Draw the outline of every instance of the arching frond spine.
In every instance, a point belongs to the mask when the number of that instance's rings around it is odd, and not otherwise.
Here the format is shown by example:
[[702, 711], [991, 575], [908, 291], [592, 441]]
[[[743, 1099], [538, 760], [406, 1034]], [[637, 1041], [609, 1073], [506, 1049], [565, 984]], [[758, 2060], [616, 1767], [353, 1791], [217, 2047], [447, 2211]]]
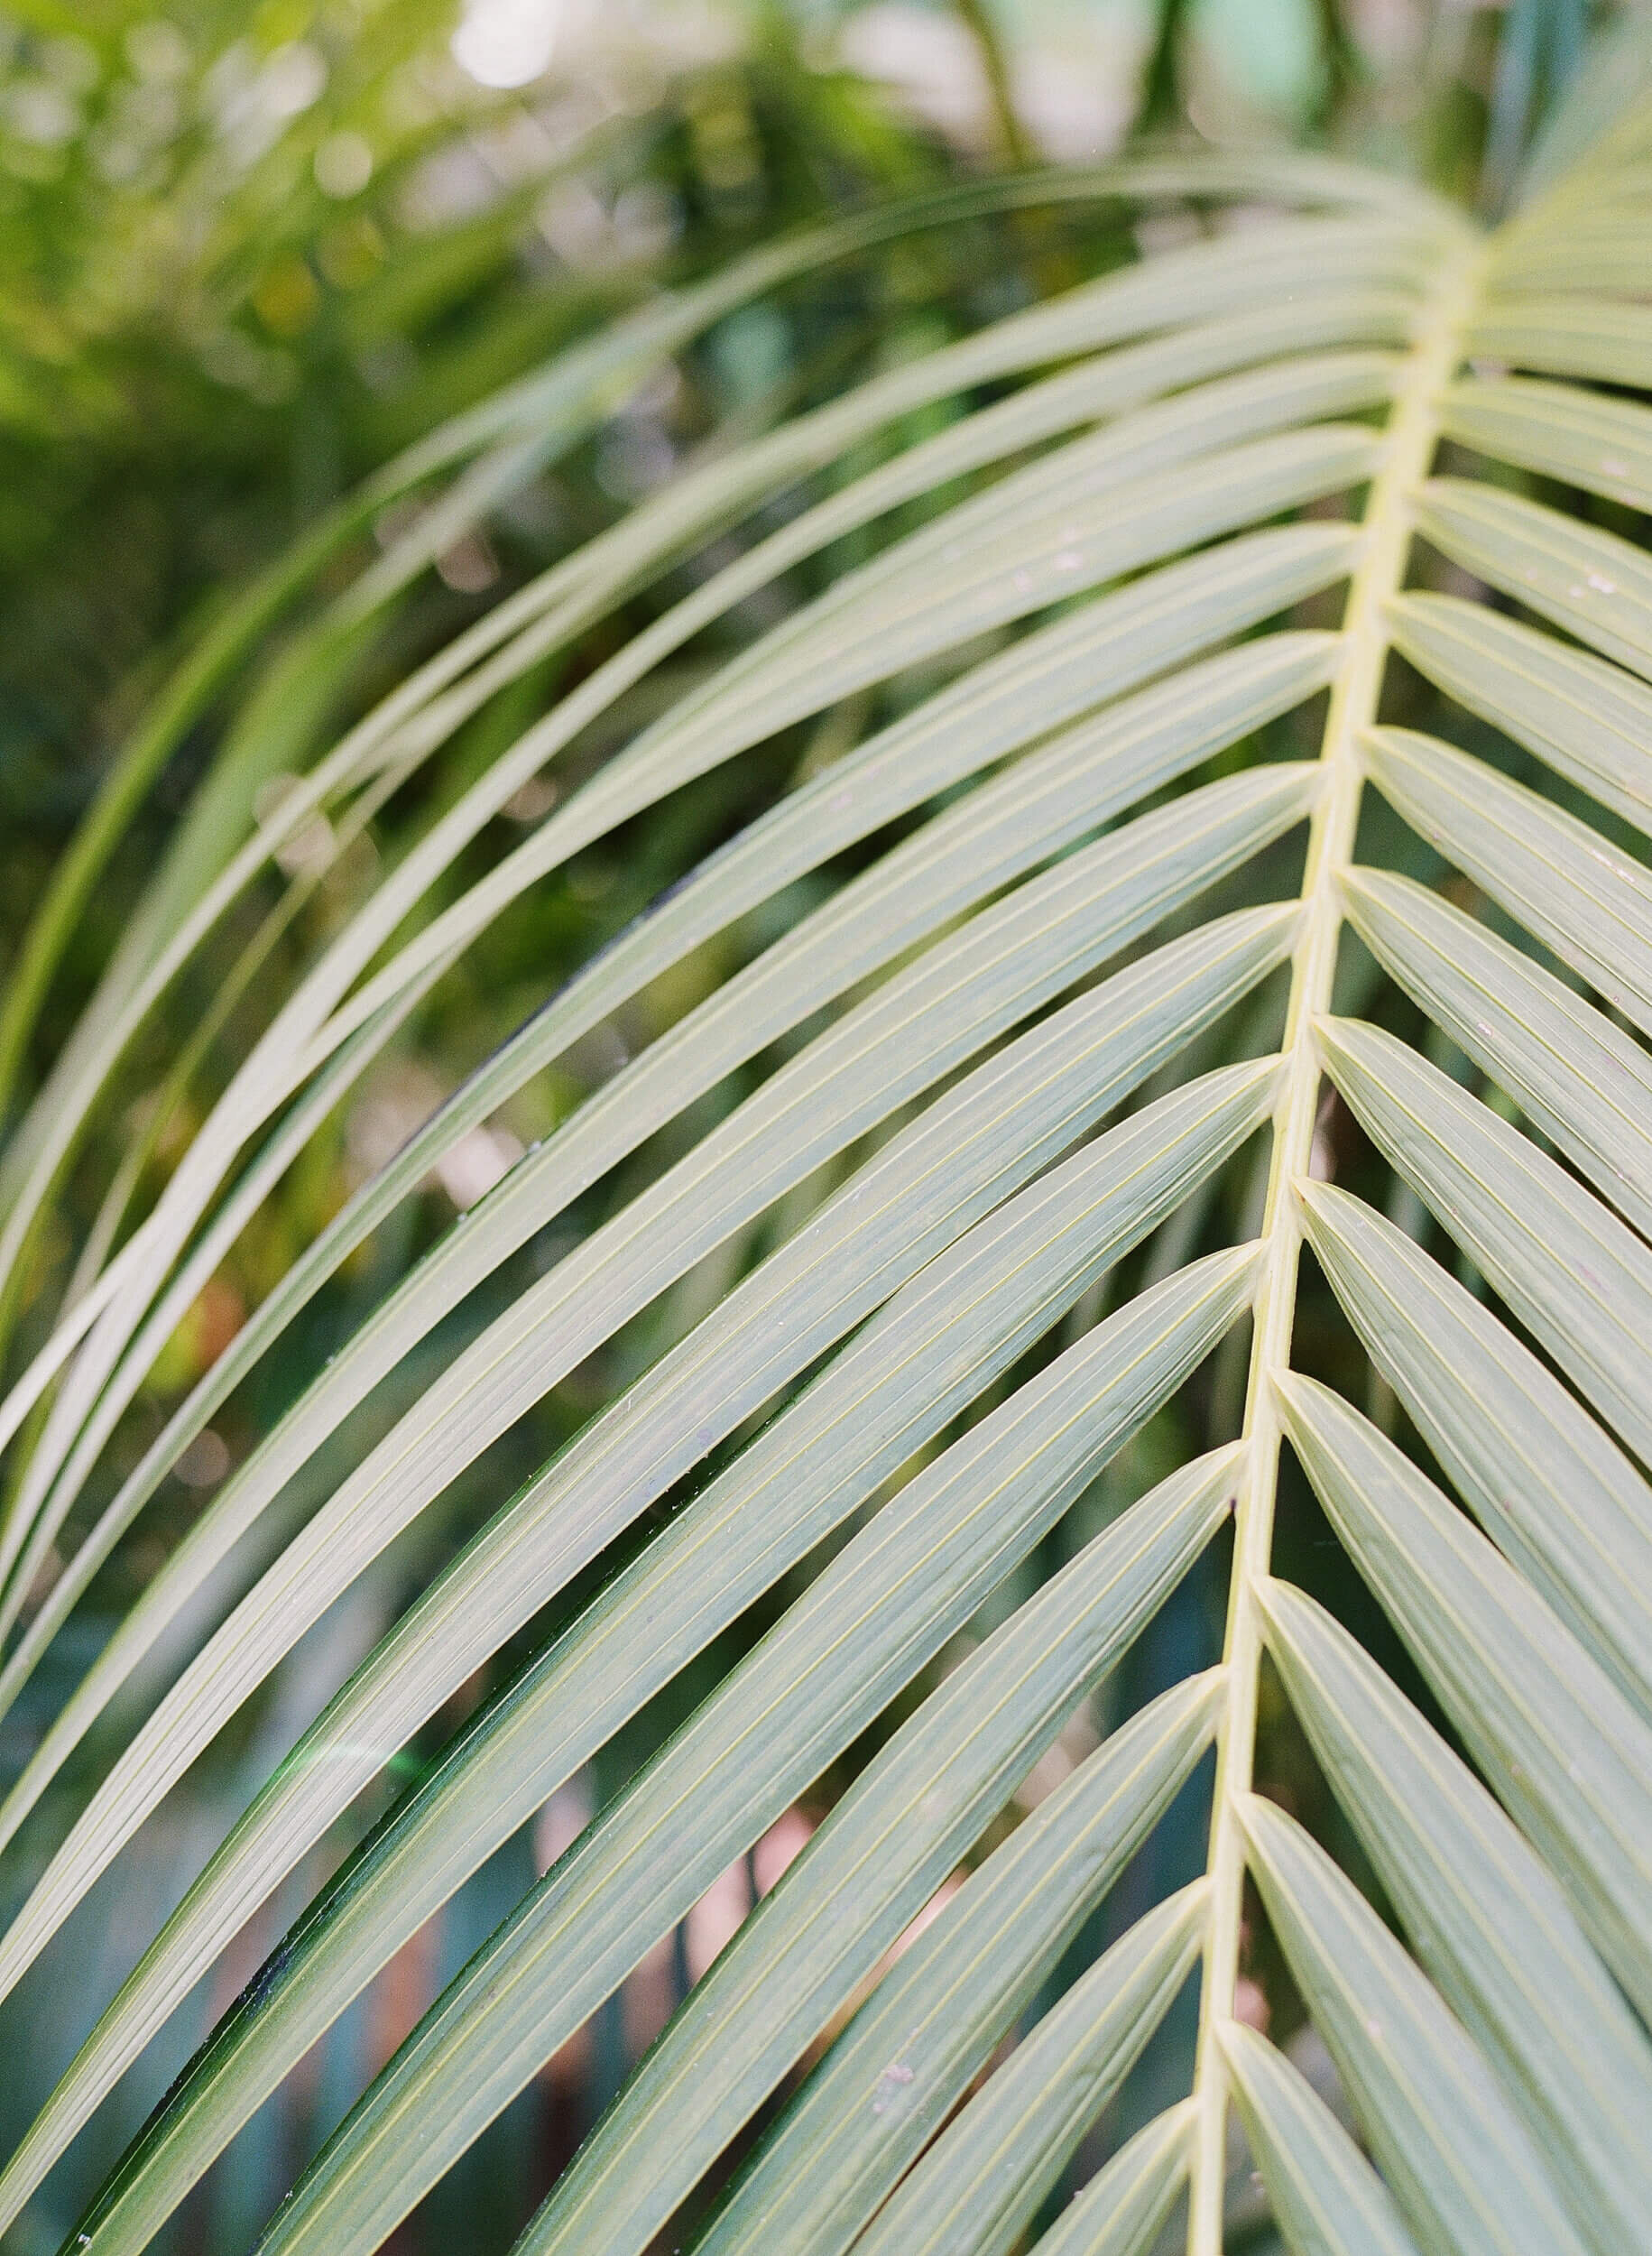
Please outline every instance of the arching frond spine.
[[1266, 1201], [1244, 1425], [1249, 1465], [1237, 1512], [1224, 1660], [1229, 1672], [1225, 1712], [1220, 1729], [1209, 1865], [1212, 1887], [1195, 2087], [1197, 2118], [1191, 2190], [1189, 2256], [1222, 2256], [1227, 2078], [1219, 2026], [1230, 2015], [1237, 1980], [1246, 1858], [1242, 1803], [1251, 1789], [1262, 1632], [1255, 1589], [1269, 1568], [1282, 1427], [1274, 1379], [1289, 1367], [1302, 1232], [1292, 1185], [1309, 1172], [1323, 1077], [1313, 1023], [1330, 1005], [1343, 914], [1340, 881], [1352, 856], [1363, 780], [1361, 736], [1376, 721], [1391, 634], [1386, 606], [1402, 587], [1413, 535], [1409, 495], [1429, 473], [1441, 432], [1441, 396], [1458, 368], [1484, 262], [1482, 245], [1466, 231], [1441, 261], [1410, 354], [1395, 384], [1386, 456], [1370, 487], [1364, 516], [1368, 546], [1349, 583], [1340, 665], [1332, 685], [1322, 746], [1323, 786], [1311, 823], [1302, 887], [1306, 917], [1295, 947]]

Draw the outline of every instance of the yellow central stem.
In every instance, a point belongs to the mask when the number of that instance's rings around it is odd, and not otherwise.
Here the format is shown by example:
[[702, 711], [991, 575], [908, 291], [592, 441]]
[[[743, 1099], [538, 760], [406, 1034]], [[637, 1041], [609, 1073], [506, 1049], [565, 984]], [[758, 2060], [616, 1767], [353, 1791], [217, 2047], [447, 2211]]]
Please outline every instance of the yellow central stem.
[[1383, 607], [1403, 585], [1412, 536], [1408, 496], [1428, 472], [1439, 438], [1440, 396], [1461, 358], [1463, 334], [1476, 290], [1481, 247], [1470, 238], [1445, 262], [1395, 387], [1385, 459], [1370, 489], [1365, 514], [1368, 541], [1352, 578], [1343, 622], [1343, 656], [1331, 691], [1321, 754], [1323, 782], [1311, 823], [1302, 887], [1303, 918], [1295, 948], [1262, 1230], [1264, 1252], [1256, 1294], [1245, 1414], [1247, 1471], [1238, 1505], [1224, 1655], [1227, 1693], [1220, 1728], [1208, 1871], [1212, 1885], [1194, 2090], [1196, 2105], [1189, 2217], [1188, 2256], [1221, 2256], [1225, 2162], [1226, 2078], [1214, 2024], [1231, 2014], [1238, 1974], [1245, 1860], [1238, 1804], [1251, 1786], [1261, 1640], [1254, 1592], [1270, 1560], [1280, 1441], [1274, 1374], [1289, 1367], [1301, 1236], [1292, 1185], [1308, 1171], [1322, 1084], [1312, 1025], [1331, 1003], [1342, 921], [1339, 878], [1352, 858], [1362, 780], [1359, 737], [1376, 719], [1389, 645]]

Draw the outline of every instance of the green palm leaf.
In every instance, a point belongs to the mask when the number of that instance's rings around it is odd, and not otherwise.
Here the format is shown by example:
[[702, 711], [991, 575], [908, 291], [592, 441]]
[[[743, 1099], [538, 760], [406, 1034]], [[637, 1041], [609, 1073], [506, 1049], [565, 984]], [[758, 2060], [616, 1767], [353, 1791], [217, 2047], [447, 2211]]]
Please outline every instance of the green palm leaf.
[[[0, 1307], [27, 1308], [1, 1419], [0, 1706], [31, 1716], [97, 1578], [212, 1420], [295, 1346], [302, 1316], [407, 1212], [433, 1170], [605, 1030], [623, 1046], [532, 1149], [402, 1267], [334, 1358], [304, 1379], [31, 1734], [1, 1806], [0, 1992], [25, 2001], [115, 1886], [151, 1823], [250, 1719], [285, 1717], [0, 2169], [0, 2231], [80, 2168], [73, 2246], [135, 2256], [403, 1949], [477, 1900], [478, 1876], [551, 1798], [594, 1771], [602, 1805], [540, 1876], [495, 1904], [406, 2039], [353, 2086], [259, 2248], [367, 2256], [789, 1816], [808, 1842], [673, 2012], [541, 2206], [522, 2256], [637, 2256], [666, 2231], [708, 2254], [929, 2248], [1129, 2256], [1182, 2202], [1190, 2256], [1220, 2256], [1235, 2112], [1286, 2243], [1316, 2256], [1552, 2256], [1652, 2245], [1652, 578], [1633, 513], [1652, 504], [1652, 247], [1611, 197], [1652, 163], [1652, 110], [1634, 106], [1536, 202], [1490, 234], [1420, 193], [1331, 165], [1183, 158], [962, 192], [779, 247], [597, 340], [438, 434], [249, 599], [134, 740], [7, 1007], [9, 1061], [122, 811], [306, 574], [392, 494], [429, 486], [430, 519], [341, 592], [315, 651], [622, 402], [665, 356], [808, 269], [985, 208], [1180, 196], [1204, 235], [892, 366], [762, 436], [714, 453], [428, 657], [251, 828], [227, 778], [276, 761], [279, 700], [253, 707], [79, 1028], [14, 1131], [0, 1176]], [[715, 791], [739, 811], [351, 1193], [134, 1447], [134, 1408], [202, 1288], [469, 954], [567, 881]], [[175, 985], [266, 894], [244, 961], [251, 1030], [191, 1115], [194, 1133], [112, 1179], [55, 1299], [41, 1251]], [[110, 2170], [94, 2122], [254, 1920], [290, 1930]], [[1285, 1566], [1327, 1527], [1456, 1734], [1456, 1746]], [[1326, 2046], [1353, 2130], [1239, 2012], [1258, 1928]], [[1073, 1762], [1063, 1727], [1131, 1681], [1126, 1657], [1172, 1618], [1219, 1642]], [[1348, 1827], [1320, 1842], [1260, 1789], [1275, 1681]], [[1144, 1900], [1138, 1876], [1193, 1793], [1209, 1798], [1204, 1874]], [[337, 911], [313, 926], [290, 849], [319, 821]], [[512, 723], [447, 793], [420, 797], [446, 747], [501, 712]], [[341, 1661], [310, 1660], [354, 1598], [376, 1626]], [[540, 789], [542, 818], [502, 851], [496, 822]], [[387, 850], [349, 893], [346, 846]]]

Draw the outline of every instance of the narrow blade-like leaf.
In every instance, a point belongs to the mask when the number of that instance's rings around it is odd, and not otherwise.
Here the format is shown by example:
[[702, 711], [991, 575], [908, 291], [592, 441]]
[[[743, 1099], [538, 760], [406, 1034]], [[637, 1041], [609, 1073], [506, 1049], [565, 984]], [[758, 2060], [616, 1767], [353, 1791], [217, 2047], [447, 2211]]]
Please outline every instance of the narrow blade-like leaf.
[[1370, 732], [1363, 744], [1371, 779], [1409, 823], [1448, 860], [1475, 879], [1525, 927], [1628, 1015], [1643, 1032], [1652, 1034], [1652, 883], [1645, 868], [1596, 831], [1485, 765], [1437, 741], [1403, 729], [1383, 728]]
[[[1043, 1804], [898, 1961], [798, 2096], [704, 2242], [706, 2256], [759, 2251], [812, 2256], [849, 2242], [946, 2119], [976, 2072], [1210, 1742], [1217, 1683], [1207, 1677], [1175, 1687], [1116, 1734]], [[870, 1827], [834, 1812], [771, 1900], [717, 1962], [558, 2187], [521, 2245], [523, 2253], [572, 2246], [613, 2251], [642, 2248], [848, 1988], [906, 1907], [881, 1900], [908, 1860], [895, 1835], [872, 1857]], [[1155, 1493], [1162, 1509], [1202, 1494], [1214, 1526], [1226, 1510], [1233, 1465], [1225, 1455], [1174, 1475]], [[1029, 1604], [1046, 1610], [1052, 1648], [1068, 1606], [1092, 1604], [1070, 1567]], [[863, 1890], [868, 1898], [857, 1915], [845, 1909]]]
[[[1270, 1077], [1265, 1070], [1222, 1091], [1215, 1083], [1164, 1098], [997, 1210], [904, 1287], [819, 1380], [675, 1520], [499, 1704], [470, 1728], [282, 1946], [252, 2013], [231, 2017], [123, 2173], [119, 2231], [157, 2223], [245, 2117], [349, 2000], [466, 1876], [670, 1677], [847, 1516], [1043, 1331], [1076, 1293], [1264, 1115]], [[100, 2025], [31, 2134], [32, 2168], [42, 2165], [221, 1937], [251, 1884], [267, 1887], [338, 1806], [335, 1780], [355, 1751], [401, 1740], [432, 1697], [428, 1653], [445, 1640], [448, 1671], [470, 1648], [464, 1611], [494, 1584], [524, 1617], [555, 1580], [579, 1492], [578, 1466], [567, 1466], [501, 1544], [485, 1542], [413, 1607], [258, 1797]], [[1163, 955], [1136, 975], [1161, 1008], [1178, 982]], [[500, 1633], [496, 1603], [483, 1615], [488, 1638]]]
[[1652, 1235], [1652, 1064], [1642, 1047], [1537, 963], [1443, 899], [1407, 879], [1372, 870], [1355, 870], [1342, 881], [1351, 922], [1384, 966], [1454, 1041], [1517, 1101], [1527, 1115], [1642, 1232]]
[[1318, 1383], [1296, 1376], [1280, 1386], [1288, 1432], [1334, 1528], [1393, 1619], [1481, 1768], [1566, 1891], [1583, 1924], [1644, 2017], [1652, 2000], [1652, 1920], [1645, 1879], [1652, 1860], [1652, 1730], [1535, 1593], [1466, 1518], [1374, 1428]]
[[1652, 1493], [1629, 1461], [1547, 1369], [1468, 1290], [1364, 1203], [1326, 1184], [1299, 1184], [1308, 1240], [1363, 1344], [1486, 1530], [1642, 1711], [1652, 1719]]
[[1430, 479], [1414, 503], [1418, 531], [1453, 561], [1555, 622], [1581, 641], [1646, 677], [1652, 678], [1652, 567], [1642, 551], [1617, 535], [1487, 484], [1454, 477]]
[[1268, 1580], [1258, 1593], [1272, 1650], [1316, 1756], [1428, 1971], [1494, 2069], [1552, 2174], [1582, 2238], [1602, 2256], [1652, 2241], [1652, 2164], [1640, 2127], [1652, 2119], [1652, 2049], [1580, 1929], [1560, 1887], [1486, 1789], [1329, 1614], [1289, 1585]]
[[1500, 729], [1645, 832], [1652, 824], [1652, 690], [1615, 665], [1565, 645], [1546, 633], [1454, 596], [1415, 593], [1394, 600], [1389, 610], [1396, 646], [1418, 670], [1460, 703]]
[[[294, 2190], [262, 2245], [269, 2251], [327, 2248], [332, 2256], [371, 2251], [655, 1938], [679, 1918], [731, 1857], [765, 1828], [958, 1625], [1135, 1428], [1225, 1333], [1249, 1297], [1252, 1256], [1249, 1248], [1182, 1271], [1098, 1327], [923, 1473], [848, 1548], [591, 1835], [560, 1864], [436, 2005]], [[702, 1780], [691, 1826], [682, 1809], [688, 1778]], [[750, 1735], [757, 1718], [767, 1717], [761, 1756]], [[673, 1851], [662, 1875], [661, 1842], [669, 1835]], [[785, 1726], [771, 1713], [783, 1686]]]
[[[323, 1284], [455, 1144], [575, 1040], [745, 909], [987, 762], [1213, 641], [1280, 610], [1345, 569], [1354, 536], [1343, 528], [1306, 525], [1260, 532], [1140, 580], [988, 661], [756, 822], [582, 974], [462, 1087], [312, 1243], [182, 1403], [71, 1559], [0, 1675], [0, 1706], [8, 1703], [110, 1549], [216, 1410]], [[102, 1680], [110, 1687], [188, 1601], [277, 1492], [394, 1362], [546, 1217], [535, 1179], [553, 1160], [531, 1153], [491, 1195], [475, 1222], [448, 1234], [358, 1332], [192, 1528], [117, 1633]], [[807, 918], [774, 969], [790, 963], [793, 1003], [810, 1009], [899, 948], [901, 934], [846, 888], [816, 920]], [[743, 1007], [720, 1012], [721, 1041], [703, 1013], [671, 1045], [664, 1103], [684, 1104], [782, 1022], [764, 1016], [748, 978], [720, 991]], [[627, 1095], [655, 1067], [641, 1059], [603, 1092], [604, 1110], [625, 1098], [627, 1149], [661, 1115]]]
[[1488, 300], [1470, 328], [1469, 351], [1475, 356], [1537, 372], [1636, 386], [1644, 385], [1652, 359], [1652, 309], [1614, 299], [1567, 293], [1550, 297], [1500, 296]]
[[1463, 2256], [1580, 2256], [1583, 2249], [1533, 2147], [1479, 2052], [1426, 1979], [1353, 1887], [1299, 1825], [1253, 1794], [1241, 1804], [1251, 1860], [1272, 1927], [1369, 2135], [1380, 2165], [1423, 2248]]
[[1340, 1020], [1322, 1022], [1315, 1031], [1332, 1079], [1370, 1134], [1511, 1307], [1579, 1385], [1589, 1401], [1646, 1461], [1652, 1456], [1652, 1249], [1526, 1136], [1404, 1044], [1371, 1025]]
[[[1185, 800], [1059, 864], [1032, 901], [1016, 895], [891, 983], [777, 1075], [670, 1173], [527, 1292], [449, 1368], [309, 1524], [193, 1663], [101, 1787], [0, 1946], [0, 1978], [13, 1982], [158, 1799], [283, 1653], [412, 1516], [567, 1372], [682, 1271], [899, 1100], [1161, 917], [1167, 907], [1296, 818], [1312, 786], [1312, 772], [1283, 768], [1211, 785], [1197, 804], [1232, 843], [1224, 854]], [[671, 1397], [675, 1459], [654, 1457], [660, 1493], [761, 1402], [1096, 1116], [1061, 1070], [1051, 1086], [1016, 1077], [1051, 1040], [1059, 1050], [1085, 1020], [1083, 1002], [971, 1075], [886, 1149], [723, 1308], [701, 1343], [743, 1328], [748, 1344], [743, 1392], [719, 1428], [680, 1358], [656, 1367], [653, 1392]], [[108, 1681], [96, 1667], [13, 1792], [13, 1814], [38, 1792]], [[1047, 969], [1042, 984], [1005, 977], [1002, 920], [1030, 910], [1025, 938]], [[981, 1013], [964, 1033], [958, 1001], [971, 993]], [[1092, 943], [1067, 950], [1058, 938], [1089, 929]], [[955, 977], [958, 950], [981, 975]], [[980, 1102], [989, 1084], [1002, 1092], [1000, 1106]], [[928, 998], [915, 1022], [912, 980]], [[627, 1517], [645, 1508], [633, 1488]], [[1042, 1114], [1029, 1143], [1023, 1124]]]
[[1642, 511], [1652, 506], [1652, 411], [1637, 403], [1570, 386], [1519, 379], [1487, 377], [1464, 380], [1453, 387], [1444, 399], [1442, 420], [1444, 435], [1494, 457], [1552, 476]]
[[1202, 1937], [1206, 1890], [1197, 1882], [1146, 1915], [1054, 2005], [930, 2149], [855, 2245], [868, 2255], [993, 2256], [1015, 2247], [1085, 2130], [1105, 2106], [1191, 1972]]
[[1418, 2256], [1391, 2196], [1312, 2086], [1268, 2040], [1239, 2022], [1221, 2023], [1221, 2044], [1250, 2144], [1291, 2256]]
[[1148, 2256], [1186, 2183], [1191, 2118], [1187, 2103], [1151, 2121], [1134, 2135], [1076, 2196], [1037, 2243], [1042, 2256]]

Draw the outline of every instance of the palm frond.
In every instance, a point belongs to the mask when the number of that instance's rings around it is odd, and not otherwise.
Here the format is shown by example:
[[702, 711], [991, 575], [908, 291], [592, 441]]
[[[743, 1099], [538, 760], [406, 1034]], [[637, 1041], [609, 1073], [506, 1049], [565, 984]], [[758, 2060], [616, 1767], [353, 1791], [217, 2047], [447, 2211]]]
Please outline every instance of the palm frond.
[[[30, 1698], [88, 1596], [212, 1421], [467, 1140], [607, 1029], [620, 1053], [288, 1396], [34, 1734], [0, 1808], [18, 1907], [0, 1939], [0, 1993], [27, 1997], [134, 1842], [362, 1595], [374, 1629], [303, 1703], [295, 1693], [269, 1774], [247, 1779], [0, 2173], [0, 2226], [42, 2214], [147, 2048], [178, 2056], [192, 1999], [251, 1921], [289, 1928], [113, 2168], [82, 2175], [73, 2244], [132, 2256], [381, 1974], [550, 1799], [595, 1766], [607, 1789], [593, 1820], [501, 1919], [363, 2088], [267, 2224], [263, 2256], [368, 2256], [708, 1894], [823, 1783], [829, 1805], [789, 1866], [676, 2009], [516, 2246], [636, 2256], [674, 2228], [735, 2251], [1146, 2251], [1185, 2198], [1190, 2256], [1220, 2256], [1232, 2102], [1292, 2251], [1592, 2256], [1652, 2244], [1652, 581], [1634, 513], [1652, 504], [1652, 110], [1631, 106], [1541, 197], [1490, 234], [1410, 189], [1289, 160], [1167, 159], [967, 190], [771, 249], [632, 318], [412, 449], [374, 491], [434, 495], [427, 520], [331, 598], [313, 654], [734, 309], [811, 266], [981, 209], [1177, 197], [1201, 236], [873, 374], [841, 397], [712, 455], [431, 654], [260, 821], [221, 780], [5, 1159], [0, 1296], [29, 1303], [0, 1423], [16, 1468], [0, 1535], [0, 1706]], [[579, 858], [734, 779], [740, 816], [412, 1131], [134, 1444], [160, 1358], [217, 1271], [478, 944], [512, 927]], [[235, 1003], [250, 1031], [147, 1189], [152, 1149], [98, 1190], [74, 1267], [41, 1253], [106, 1107], [177, 983], [261, 901]], [[1226, 1627], [1038, 1798], [1020, 1788], [1174, 1610]], [[1287, 1567], [1319, 1510], [1456, 1739]], [[140, 740], [119, 797], [362, 511], [247, 602]], [[1328, 2050], [1354, 2132], [1238, 2011], [1257, 1937]], [[1317, 1843], [1264, 1789], [1259, 1731], [1276, 1682], [1346, 1822]], [[1208, 1800], [1203, 1876], [1124, 1913], [1116, 1884], [1191, 1791]], [[7, 1025], [30, 1018], [103, 829], [45, 910]], [[1139, 2066], [1197, 1972], [1197, 2030], [1170, 2104]], [[1058, 2216], [1052, 2201], [1119, 2094], [1157, 2094]], [[415, 809], [329, 920], [305, 921], [347, 846]], [[419, 797], [458, 731], [532, 695], [450, 791]], [[503, 850], [492, 825], [539, 789], [540, 818]]]

